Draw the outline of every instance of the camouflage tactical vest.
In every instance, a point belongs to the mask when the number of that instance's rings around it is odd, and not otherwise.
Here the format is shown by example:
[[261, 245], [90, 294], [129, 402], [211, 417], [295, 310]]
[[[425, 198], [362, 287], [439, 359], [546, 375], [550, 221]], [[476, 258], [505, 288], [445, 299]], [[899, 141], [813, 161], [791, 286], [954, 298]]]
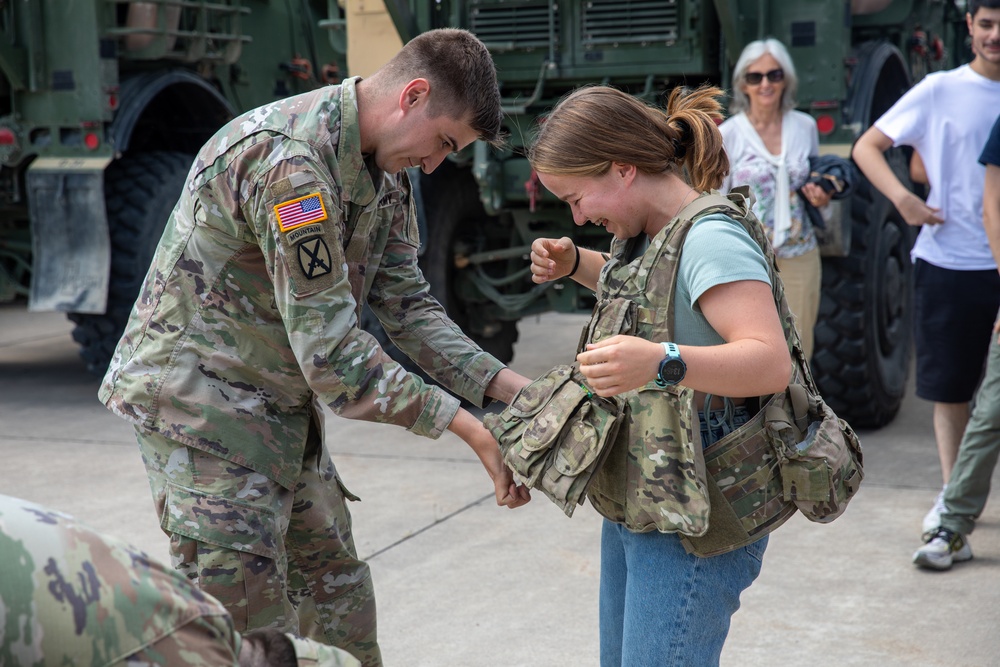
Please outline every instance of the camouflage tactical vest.
[[578, 347], [623, 333], [655, 341], [673, 341], [674, 302], [680, 255], [686, 235], [696, 219], [713, 214], [723, 214], [741, 223], [765, 253], [773, 293], [794, 365], [789, 391], [747, 400], [754, 418], [703, 451], [693, 389], [681, 386], [658, 387], [654, 382], [618, 397], [626, 401], [626, 419], [606, 459], [588, 486], [588, 498], [603, 516], [636, 532], [658, 531], [681, 533], [687, 550], [702, 556], [723, 553], [753, 542], [783, 523], [799, 508], [812, 520], [828, 522], [840, 514], [862, 479], [860, 444], [850, 427], [832, 413], [820, 397], [803, 354], [765, 230], [753, 214], [748, 190], [736, 189], [728, 198], [717, 194], [703, 195], [683, 209], [674, 221], [656, 235], [643, 255], [629, 262], [638, 239], [616, 240], [598, 282], [598, 301]]

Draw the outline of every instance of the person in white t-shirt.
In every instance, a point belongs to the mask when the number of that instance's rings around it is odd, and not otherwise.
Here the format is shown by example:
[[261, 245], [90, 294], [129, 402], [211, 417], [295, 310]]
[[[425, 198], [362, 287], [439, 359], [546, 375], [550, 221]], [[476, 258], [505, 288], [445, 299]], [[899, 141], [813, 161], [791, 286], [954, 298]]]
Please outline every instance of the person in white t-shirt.
[[[930, 74], [900, 98], [854, 145], [853, 159], [871, 183], [891, 201], [907, 223], [921, 228], [911, 254], [915, 267], [915, 338], [917, 361], [917, 396], [934, 402], [933, 422], [945, 488], [949, 479], [969, 416], [969, 405], [982, 373], [995, 316], [1000, 305], [1000, 276], [983, 227], [983, 200], [984, 168], [978, 161], [1000, 106], [1000, 0], [968, 0], [966, 19], [975, 58], [971, 63], [949, 71]], [[921, 155], [930, 189], [926, 202], [906, 188], [891, 169], [883, 153], [892, 146], [911, 145]], [[926, 540], [938, 526], [944, 495], [943, 489], [924, 520], [923, 531]]]
[[727, 193], [733, 186], [749, 185], [755, 197], [754, 212], [765, 226], [774, 249], [788, 304], [794, 316], [806, 358], [811, 357], [813, 350], [813, 331], [818, 315], [821, 286], [821, 259], [816, 237], [798, 190], [816, 207], [825, 207], [831, 197], [819, 185], [806, 182], [810, 173], [809, 157], [818, 156], [818, 129], [813, 117], [794, 109], [798, 78], [791, 57], [782, 43], [772, 38], [751, 42], [744, 48], [734, 70], [733, 97], [729, 110], [734, 114], [719, 126], [732, 169], [720, 189]]

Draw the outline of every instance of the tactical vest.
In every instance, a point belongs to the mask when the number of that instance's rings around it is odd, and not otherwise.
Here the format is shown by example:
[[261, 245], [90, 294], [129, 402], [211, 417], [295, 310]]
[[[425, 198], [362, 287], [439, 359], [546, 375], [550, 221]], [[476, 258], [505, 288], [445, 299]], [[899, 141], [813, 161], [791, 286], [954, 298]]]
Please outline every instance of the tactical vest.
[[[796, 511], [779, 473], [779, 457], [768, 440], [764, 421], [785, 405], [786, 393], [748, 399], [748, 407], [754, 415], [750, 422], [703, 450], [693, 390], [680, 385], [661, 387], [653, 382], [620, 396], [627, 402], [626, 418], [610, 453], [588, 487], [588, 497], [601, 515], [636, 532], [658, 531], [680, 533], [688, 551], [704, 556], [726, 552], [754, 541], [781, 525]], [[727, 197], [717, 194], [705, 194], [684, 208], [673, 221], [658, 233], [642, 255], [629, 262], [640, 239], [615, 240], [597, 284], [598, 303], [581, 337], [580, 347], [621, 333], [656, 341], [674, 341], [674, 303], [680, 256], [684, 241], [695, 220], [718, 213], [741, 223], [765, 253], [774, 297], [795, 368], [792, 381], [807, 382], [814, 389], [777, 271], [775, 257], [765, 231], [752, 212], [749, 191], [741, 187]]]

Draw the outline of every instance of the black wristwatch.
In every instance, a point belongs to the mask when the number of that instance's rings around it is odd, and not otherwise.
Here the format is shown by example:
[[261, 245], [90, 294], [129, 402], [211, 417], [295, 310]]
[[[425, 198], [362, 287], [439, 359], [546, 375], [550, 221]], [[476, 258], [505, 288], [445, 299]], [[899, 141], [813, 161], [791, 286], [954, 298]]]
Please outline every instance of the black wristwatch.
[[686, 376], [686, 365], [680, 355], [679, 349], [675, 343], [669, 342], [662, 343], [666, 355], [659, 365], [657, 376], [655, 381], [658, 386], [663, 387], [677, 384]]

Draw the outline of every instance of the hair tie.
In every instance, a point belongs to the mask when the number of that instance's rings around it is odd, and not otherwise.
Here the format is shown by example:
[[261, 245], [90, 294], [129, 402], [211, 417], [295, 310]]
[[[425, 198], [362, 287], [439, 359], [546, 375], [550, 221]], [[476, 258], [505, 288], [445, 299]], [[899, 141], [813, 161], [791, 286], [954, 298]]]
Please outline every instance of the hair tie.
[[672, 140], [674, 151], [674, 158], [678, 161], [682, 161], [686, 153], [687, 147], [681, 143], [677, 137]]
[[692, 132], [690, 126], [685, 120], [678, 119], [677, 124], [679, 135], [672, 140], [676, 160], [681, 161], [685, 157], [687, 150], [687, 145], [691, 142]]

